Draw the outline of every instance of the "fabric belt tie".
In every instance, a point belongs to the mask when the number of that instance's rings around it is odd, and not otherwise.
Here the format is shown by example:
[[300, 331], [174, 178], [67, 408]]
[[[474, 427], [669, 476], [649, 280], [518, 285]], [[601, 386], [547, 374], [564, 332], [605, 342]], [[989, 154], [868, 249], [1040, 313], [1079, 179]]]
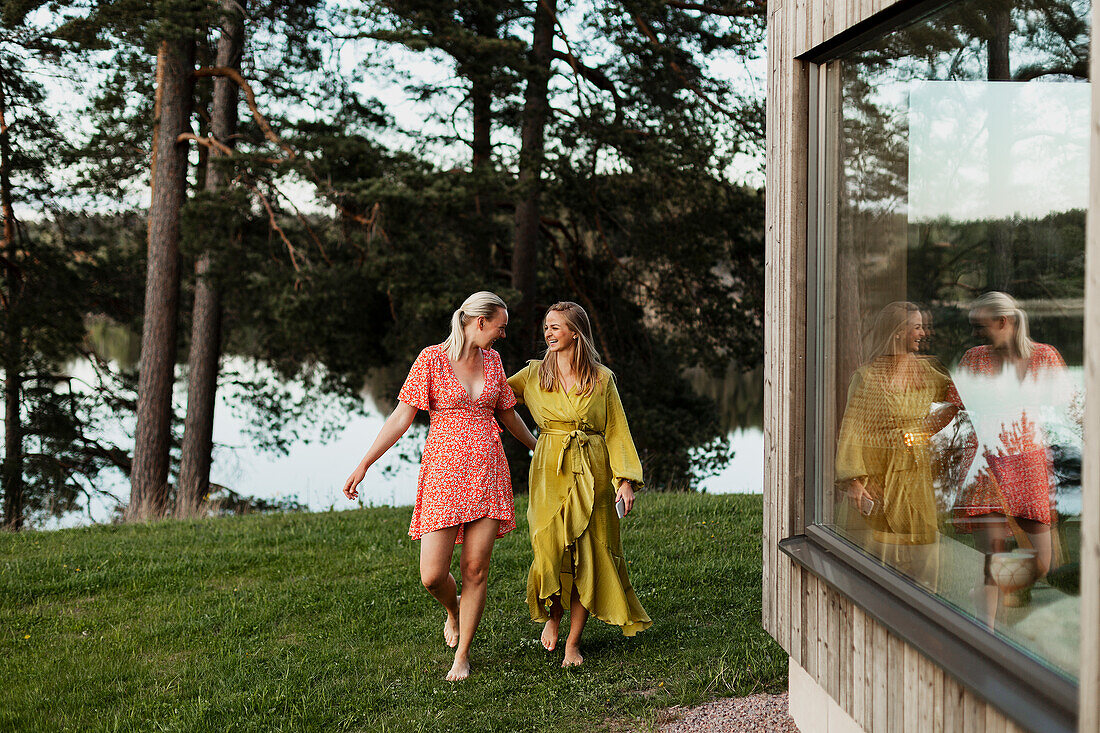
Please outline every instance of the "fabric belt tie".
[[557, 436], [561, 436], [561, 446], [557, 462], [557, 474], [564, 473], [565, 458], [567, 453], [571, 455], [570, 468], [571, 473], [585, 476], [594, 482], [594, 476], [589, 462], [587, 453], [584, 449], [593, 436], [603, 436], [602, 432], [588, 426], [565, 422], [548, 421], [547, 426], [541, 430], [541, 434]]

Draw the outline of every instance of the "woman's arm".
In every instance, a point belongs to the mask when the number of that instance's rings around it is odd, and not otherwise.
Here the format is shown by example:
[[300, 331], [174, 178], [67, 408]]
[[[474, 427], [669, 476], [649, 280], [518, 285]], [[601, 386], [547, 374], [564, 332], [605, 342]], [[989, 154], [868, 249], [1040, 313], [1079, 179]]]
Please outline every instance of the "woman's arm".
[[533, 451], [537, 441], [522, 419], [515, 411], [513, 407], [508, 409], [497, 411], [497, 416], [501, 424], [515, 437], [529, 449]]
[[935, 435], [948, 425], [955, 417], [958, 413], [960, 408], [954, 404], [948, 404], [932, 412], [926, 420], [927, 431], [931, 435]]
[[357, 486], [363, 479], [370, 466], [389, 450], [408, 429], [415, 417], [418, 409], [400, 400], [397, 406], [385, 422], [372, 445], [346, 482], [343, 490], [348, 499], [354, 499], [358, 497]]

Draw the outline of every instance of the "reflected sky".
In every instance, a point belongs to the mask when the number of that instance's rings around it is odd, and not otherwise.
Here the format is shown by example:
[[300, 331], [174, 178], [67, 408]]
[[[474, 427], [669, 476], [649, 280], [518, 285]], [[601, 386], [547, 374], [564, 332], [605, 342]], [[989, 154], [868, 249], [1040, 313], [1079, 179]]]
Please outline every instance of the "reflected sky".
[[1014, 216], [1033, 217], [1087, 207], [1088, 151], [1090, 84], [962, 81], [909, 81], [909, 221], [918, 223], [945, 217], [957, 221], [1006, 218]]

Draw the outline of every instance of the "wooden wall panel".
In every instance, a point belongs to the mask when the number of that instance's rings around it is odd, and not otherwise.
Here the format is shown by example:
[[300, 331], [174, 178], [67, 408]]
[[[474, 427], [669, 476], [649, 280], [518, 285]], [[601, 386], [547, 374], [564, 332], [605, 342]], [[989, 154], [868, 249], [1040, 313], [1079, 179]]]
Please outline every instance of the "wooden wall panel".
[[1094, 3], [1092, 10], [1092, 56], [1090, 60], [1090, 77], [1092, 81], [1089, 212], [1086, 228], [1085, 375], [1086, 405], [1082, 476], [1082, 492], [1081, 587], [1081, 666], [1079, 672], [1079, 731], [1100, 731], [1100, 490], [1100, 400], [1100, 257], [1097, 252], [1100, 245], [1100, 169], [1100, 83], [1100, 52], [1100, 5]]

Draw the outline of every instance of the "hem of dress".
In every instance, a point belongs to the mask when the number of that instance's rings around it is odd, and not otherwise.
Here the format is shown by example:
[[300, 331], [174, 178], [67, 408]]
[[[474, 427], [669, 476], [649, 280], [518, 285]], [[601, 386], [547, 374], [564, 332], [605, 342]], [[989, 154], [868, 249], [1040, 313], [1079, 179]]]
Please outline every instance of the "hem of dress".
[[1053, 517], [1050, 513], [1046, 518], [1034, 516], [1027, 514], [1015, 514], [1007, 512], [1003, 507], [973, 507], [959, 510], [956, 521], [963, 522], [977, 520], [986, 521], [990, 516], [1006, 522], [1006, 516], [1015, 519], [1025, 519], [1049, 526], [1053, 524]]
[[[624, 636], [631, 637], [653, 625], [651, 619], [636, 619], [621, 623], [603, 617], [591, 609], [586, 608], [590, 616], [612, 626], [620, 627]], [[533, 608], [531, 615], [533, 622], [544, 623], [550, 620], [545, 604], [555, 595], [561, 594], [560, 582], [558, 591], [545, 598], [539, 598], [539, 607], [543, 613], [536, 615]]]
[[[575, 580], [576, 566], [566, 569], [564, 563], [558, 561], [557, 566], [557, 587], [544, 597], [540, 591], [535, 605], [528, 598], [528, 603], [532, 621], [542, 623], [549, 621], [549, 615], [546, 605], [555, 595], [563, 597], [564, 593], [560, 578], [564, 574], [574, 577], [573, 586], [576, 587]], [[631, 618], [624, 622], [620, 622], [606, 617], [592, 608], [584, 606], [590, 616], [610, 625], [620, 627], [624, 636], [631, 637], [648, 628], [653, 624], [647, 613], [644, 618]], [[605, 547], [617, 566], [625, 566], [626, 562], [625, 557], [616, 553], [606, 544], [601, 543]], [[576, 543], [566, 547], [575, 552]]]
[[[509, 520], [498, 517], [493, 517], [488, 514], [483, 516], [437, 527], [431, 529], [414, 532], [411, 528], [407, 533], [409, 537], [415, 541], [419, 541], [424, 534], [452, 527], [459, 527], [465, 524], [487, 518], [495, 519], [501, 522], [496, 538], [499, 539], [516, 529], [515, 519]], [[456, 539], [456, 544], [463, 544], [463, 538], [461, 533]]]

